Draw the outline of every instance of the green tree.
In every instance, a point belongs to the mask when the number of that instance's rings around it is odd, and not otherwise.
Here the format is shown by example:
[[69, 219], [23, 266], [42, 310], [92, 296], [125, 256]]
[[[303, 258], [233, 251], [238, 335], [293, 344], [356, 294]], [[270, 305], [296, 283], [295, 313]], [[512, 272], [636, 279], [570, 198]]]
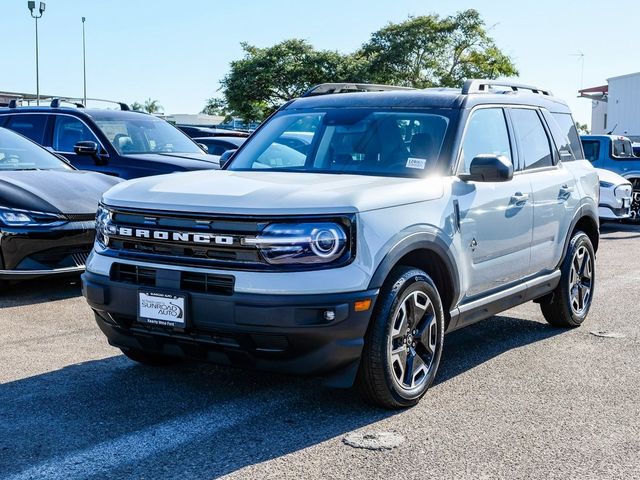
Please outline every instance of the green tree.
[[392, 23], [372, 34], [371, 38], [356, 54], [365, 66], [364, 76], [368, 81], [424, 88], [434, 86], [459, 87], [465, 78], [496, 78], [500, 76], [517, 76], [517, 69], [509, 57], [500, 51], [488, 33], [484, 22], [476, 10], [470, 9], [442, 18], [436, 14], [409, 18], [404, 22], [396, 24]]
[[143, 111], [144, 107], [140, 102], [135, 101], [130, 106], [133, 111]]
[[590, 131], [587, 124], [583, 124], [579, 122], [576, 121], [575, 124], [577, 130], [579, 134], [588, 134], [591, 132]]
[[153, 100], [149, 97], [144, 103], [142, 109], [148, 113], [157, 113], [161, 111], [163, 111], [163, 109], [162, 105], [160, 105], [158, 100]]
[[226, 103], [226, 108], [247, 121], [261, 120], [285, 102], [300, 95], [314, 85], [325, 82], [344, 81], [352, 81], [350, 65], [353, 59], [334, 51], [316, 50], [305, 40], [289, 39], [267, 48], [259, 48], [243, 42], [244, 58], [231, 62], [230, 71], [221, 82]]

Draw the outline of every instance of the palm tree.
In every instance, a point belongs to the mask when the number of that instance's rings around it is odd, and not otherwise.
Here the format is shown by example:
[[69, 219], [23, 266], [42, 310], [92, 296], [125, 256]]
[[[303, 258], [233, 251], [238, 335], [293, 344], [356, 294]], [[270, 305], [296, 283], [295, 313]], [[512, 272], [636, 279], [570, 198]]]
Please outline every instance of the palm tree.
[[144, 106], [139, 102], [136, 101], [131, 104], [131, 109], [135, 111], [142, 111], [144, 108]]
[[149, 98], [144, 102], [143, 109], [143, 110], [149, 113], [157, 113], [163, 110], [163, 107], [160, 105], [158, 100], [153, 100]]

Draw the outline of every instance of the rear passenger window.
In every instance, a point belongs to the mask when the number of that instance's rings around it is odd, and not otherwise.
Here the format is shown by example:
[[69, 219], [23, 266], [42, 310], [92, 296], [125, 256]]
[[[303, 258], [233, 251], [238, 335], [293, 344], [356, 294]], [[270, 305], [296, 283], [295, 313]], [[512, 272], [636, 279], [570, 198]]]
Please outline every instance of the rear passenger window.
[[5, 127], [23, 135], [32, 140], [42, 145], [44, 138], [44, 132], [46, 123], [48, 116], [43, 114], [20, 114], [11, 116]]
[[549, 112], [543, 110], [543, 115], [545, 118], [555, 144], [560, 156], [560, 160], [564, 162], [576, 160], [576, 158], [567, 136], [555, 119]]
[[553, 159], [549, 141], [540, 118], [536, 110], [530, 109], [512, 109], [511, 114], [524, 161], [523, 170], [553, 166]]
[[75, 144], [81, 141], [92, 141], [99, 143], [97, 139], [85, 124], [77, 118], [57, 114], [55, 122], [53, 141], [53, 149], [58, 152], [73, 153]]
[[590, 162], [594, 162], [598, 160], [599, 156], [600, 142], [596, 141], [583, 140], [582, 144], [584, 151], [585, 159], [589, 160]]
[[471, 162], [477, 155], [486, 154], [501, 155], [512, 161], [511, 149], [507, 127], [503, 110], [498, 108], [485, 108], [477, 110], [472, 114], [467, 126], [462, 148], [459, 172], [468, 174]]
[[568, 137], [570, 143], [570, 147], [575, 158], [580, 159], [584, 158], [582, 152], [580, 139], [573, 117], [568, 113], [551, 113], [552, 116], [563, 131], [565, 136]]

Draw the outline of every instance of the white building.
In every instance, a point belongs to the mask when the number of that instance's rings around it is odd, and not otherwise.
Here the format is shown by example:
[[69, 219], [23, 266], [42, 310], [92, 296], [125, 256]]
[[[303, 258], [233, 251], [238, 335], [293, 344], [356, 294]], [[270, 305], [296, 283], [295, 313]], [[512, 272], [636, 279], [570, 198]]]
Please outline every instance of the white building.
[[640, 72], [607, 79], [608, 85], [584, 89], [579, 91], [579, 96], [592, 99], [592, 109], [591, 130], [592, 134], [603, 134], [612, 133], [626, 136], [640, 143]]

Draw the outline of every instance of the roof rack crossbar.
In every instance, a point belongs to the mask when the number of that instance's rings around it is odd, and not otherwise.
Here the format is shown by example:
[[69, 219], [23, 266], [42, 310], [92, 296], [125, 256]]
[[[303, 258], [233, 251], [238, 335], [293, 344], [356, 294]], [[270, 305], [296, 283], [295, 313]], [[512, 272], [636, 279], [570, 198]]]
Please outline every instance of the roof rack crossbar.
[[462, 88], [462, 94], [465, 95], [477, 93], [490, 93], [491, 87], [495, 86], [506, 87], [510, 89], [514, 92], [521, 90], [527, 90], [533, 93], [548, 96], [553, 96], [552, 91], [529, 85], [500, 80], [467, 79]]
[[410, 87], [387, 85], [360, 83], [323, 83], [313, 87], [303, 94], [302, 97], [307, 97], [338, 93], [371, 92], [376, 92], [398, 90], [416, 90]]
[[77, 99], [68, 98], [56, 97], [51, 100], [50, 105], [51, 108], [59, 108], [61, 103], [68, 103], [73, 105], [77, 107], [78, 108], [82, 108], [86, 107], [80, 102], [74, 101]]

